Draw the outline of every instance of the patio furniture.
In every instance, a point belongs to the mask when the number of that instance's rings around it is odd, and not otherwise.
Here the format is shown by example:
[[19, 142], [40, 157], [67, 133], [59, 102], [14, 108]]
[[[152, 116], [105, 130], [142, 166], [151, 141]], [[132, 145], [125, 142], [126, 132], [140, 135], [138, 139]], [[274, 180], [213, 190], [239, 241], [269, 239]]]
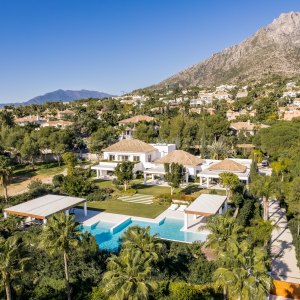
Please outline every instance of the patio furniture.
[[167, 209], [169, 210], [173, 210], [174, 211], [178, 208], [178, 204], [171, 204], [171, 206]]
[[176, 210], [179, 211], [183, 212], [187, 207], [187, 205], [180, 205], [180, 207]]

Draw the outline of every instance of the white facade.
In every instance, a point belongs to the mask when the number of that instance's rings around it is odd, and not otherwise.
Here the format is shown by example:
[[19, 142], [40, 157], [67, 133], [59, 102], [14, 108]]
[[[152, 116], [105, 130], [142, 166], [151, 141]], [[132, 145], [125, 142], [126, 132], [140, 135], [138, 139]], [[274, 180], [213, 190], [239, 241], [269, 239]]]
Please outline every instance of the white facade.
[[294, 98], [298, 96], [296, 95], [300, 95], [300, 91], [288, 91], [283, 93], [283, 97], [289, 97]]
[[103, 156], [103, 161], [91, 168], [97, 171], [97, 178], [104, 177], [112, 174], [115, 168], [120, 162], [127, 161], [136, 162], [133, 171], [134, 173], [138, 171], [144, 171], [145, 169], [153, 167], [153, 162], [158, 159], [175, 150], [177, 145], [173, 144], [151, 144], [155, 149], [154, 151], [146, 152], [135, 152], [129, 151], [131, 152], [121, 151], [104, 151]]

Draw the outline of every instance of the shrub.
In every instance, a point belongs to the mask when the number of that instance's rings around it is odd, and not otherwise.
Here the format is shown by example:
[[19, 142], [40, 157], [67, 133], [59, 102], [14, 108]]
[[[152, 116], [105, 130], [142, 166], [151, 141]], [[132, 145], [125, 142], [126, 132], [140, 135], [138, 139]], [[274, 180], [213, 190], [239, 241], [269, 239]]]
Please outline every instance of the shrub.
[[27, 187], [29, 191], [36, 190], [34, 189], [40, 188], [44, 185], [43, 184], [41, 180], [39, 179], [34, 179], [31, 181], [30, 182]]
[[179, 194], [172, 194], [174, 195], [168, 194], [161, 194], [156, 197], [164, 202], [165, 201], [166, 201], [179, 200], [186, 201], [190, 202], [195, 200], [196, 198], [196, 196], [192, 195], [188, 195], [181, 193]]
[[237, 218], [238, 223], [245, 227], [250, 225], [250, 221], [254, 215], [255, 209], [255, 199], [245, 199], [243, 205], [240, 209]]
[[292, 234], [293, 238], [293, 243], [295, 247], [296, 255], [298, 263], [299, 268], [300, 266], [300, 239], [298, 235], [297, 237], [298, 229], [298, 221], [295, 219], [291, 219], [288, 224]]
[[111, 193], [110, 193], [105, 189], [99, 189], [88, 195], [86, 198], [87, 201], [103, 201], [108, 199], [111, 198]]
[[56, 187], [61, 187], [63, 183], [64, 179], [65, 176], [63, 174], [60, 174], [53, 176], [52, 181], [53, 186]]
[[93, 192], [94, 187], [92, 183], [84, 177], [82, 176], [65, 176], [62, 187], [64, 192], [70, 195], [75, 196], [86, 196], [92, 192]]
[[180, 300], [198, 300], [202, 298], [202, 293], [192, 285], [188, 284], [184, 282], [171, 282], [169, 286], [170, 295], [169, 299]]
[[130, 189], [126, 189], [128, 190], [121, 192], [124, 194], [136, 194], [137, 192], [138, 191], [132, 188]]

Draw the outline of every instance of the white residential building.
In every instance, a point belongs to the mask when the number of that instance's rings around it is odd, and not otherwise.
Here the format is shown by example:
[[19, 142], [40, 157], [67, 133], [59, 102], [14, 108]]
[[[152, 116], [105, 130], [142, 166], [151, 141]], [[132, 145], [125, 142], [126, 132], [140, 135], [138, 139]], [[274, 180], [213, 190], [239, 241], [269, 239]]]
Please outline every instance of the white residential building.
[[283, 98], [287, 97], [296, 98], [299, 94], [300, 96], [300, 91], [288, 91], [283, 93]]
[[248, 186], [249, 182], [250, 174], [250, 168], [252, 160], [250, 159], [238, 159], [228, 158], [222, 161], [218, 160], [206, 160], [205, 164], [202, 165], [202, 171], [197, 175], [200, 179], [200, 186], [204, 186], [204, 181], [207, 188], [211, 186], [213, 180], [219, 180], [219, 176], [221, 173], [228, 172], [232, 173], [238, 176], [239, 180], [243, 182]]
[[140, 171], [144, 171], [145, 169], [153, 167], [153, 162], [158, 159], [164, 156], [170, 152], [176, 149], [176, 144], [148, 144], [142, 141], [135, 139], [124, 139], [110, 146], [103, 150], [103, 160], [99, 164], [92, 167], [97, 173], [97, 178], [106, 177], [104, 176], [112, 175], [114, 170], [118, 163], [125, 161], [130, 161], [135, 163], [134, 172]]
[[221, 86], [217, 86], [216, 89], [217, 92], [222, 92], [229, 91], [235, 88], [237, 86], [233, 85], [219, 85]]

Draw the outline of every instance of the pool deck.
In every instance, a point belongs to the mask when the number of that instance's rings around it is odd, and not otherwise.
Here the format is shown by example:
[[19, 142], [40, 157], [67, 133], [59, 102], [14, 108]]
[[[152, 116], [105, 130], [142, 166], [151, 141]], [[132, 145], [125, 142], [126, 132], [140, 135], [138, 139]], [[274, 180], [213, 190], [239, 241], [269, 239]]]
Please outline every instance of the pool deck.
[[[119, 214], [109, 213], [93, 210], [88, 210], [87, 216], [84, 216], [83, 209], [76, 209], [74, 210], [76, 218], [76, 221], [81, 223], [85, 226], [91, 226], [101, 222], [114, 224], [114, 228], [129, 220], [147, 222], [159, 224], [167, 218], [180, 220], [184, 221], [184, 212], [180, 211], [175, 211], [167, 209], [154, 219], [138, 217], [126, 215]], [[205, 218], [201, 217], [194, 220], [191, 216], [187, 216], [189, 217], [189, 228], [186, 230], [181, 229], [181, 231], [192, 232], [199, 232], [198, 228], [202, 225], [206, 225]], [[210, 233], [206, 230], [203, 230], [202, 233], [206, 234]]]

